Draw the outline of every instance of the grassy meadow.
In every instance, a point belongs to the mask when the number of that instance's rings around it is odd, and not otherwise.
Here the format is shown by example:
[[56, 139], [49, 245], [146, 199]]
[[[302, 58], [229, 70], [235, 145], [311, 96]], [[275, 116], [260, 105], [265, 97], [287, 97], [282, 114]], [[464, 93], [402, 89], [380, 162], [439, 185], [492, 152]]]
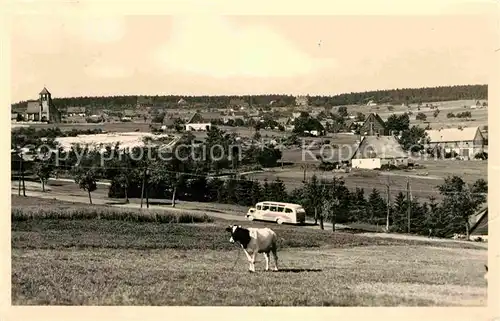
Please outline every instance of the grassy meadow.
[[[460, 176], [467, 182], [472, 183], [479, 179], [483, 179], [488, 180], [488, 161], [431, 160], [416, 161], [424, 168], [409, 170], [376, 171], [372, 170], [354, 170], [349, 173], [337, 172], [326, 172], [313, 167], [308, 168], [306, 172], [306, 179], [310, 179], [314, 174], [320, 179], [331, 179], [334, 177], [340, 177], [344, 179], [346, 185], [349, 189], [362, 188], [369, 194], [374, 187], [382, 193], [386, 193], [386, 185], [389, 181], [391, 190], [391, 197], [395, 197], [400, 191], [406, 192], [407, 177], [409, 178], [413, 197], [428, 200], [428, 197], [433, 196], [437, 199], [441, 198], [436, 186], [443, 183], [445, 177], [456, 175]], [[295, 166], [288, 166], [283, 169], [277, 168], [274, 170], [247, 175], [251, 179], [255, 179], [263, 181], [265, 179], [271, 181], [277, 178], [281, 179], [289, 190], [303, 186], [304, 170], [300, 165]]]
[[255, 222], [244, 223], [245, 226], [270, 226], [279, 236], [279, 272], [265, 272], [263, 256], [257, 256], [256, 274], [249, 273], [245, 256], [239, 248], [228, 242], [229, 236], [224, 230], [225, 226], [236, 222], [216, 219], [185, 222], [179, 219], [160, 221], [134, 219], [133, 215], [115, 214], [115, 218], [109, 216], [79, 215], [70, 213], [110, 213], [116, 210], [106, 206], [64, 203], [50, 200], [39, 200], [43, 211], [37, 212], [35, 205], [37, 199], [31, 197], [32, 205], [13, 195], [12, 244], [12, 305], [190, 305], [201, 306], [226, 305], [273, 306], [441, 306], [457, 305], [478, 306], [486, 304], [486, 284], [483, 278], [483, 264], [487, 259], [487, 251], [473, 243], [468, 244], [448, 242], [444, 243], [415, 240], [372, 238], [361, 235]]

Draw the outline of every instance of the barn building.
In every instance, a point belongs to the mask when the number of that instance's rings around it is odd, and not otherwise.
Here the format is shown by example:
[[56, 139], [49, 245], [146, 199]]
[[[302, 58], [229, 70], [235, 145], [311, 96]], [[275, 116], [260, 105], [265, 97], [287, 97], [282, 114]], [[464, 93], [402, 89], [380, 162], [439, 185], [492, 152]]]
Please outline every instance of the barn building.
[[450, 153], [453, 151], [459, 155], [467, 159], [473, 159], [476, 154], [485, 151], [485, 139], [479, 127], [467, 127], [465, 128], [448, 128], [436, 130], [428, 130], [426, 131], [429, 141], [427, 148], [434, 152], [438, 150], [442, 151], [441, 155], [443, 158], [445, 153]]
[[404, 165], [408, 165], [409, 156], [403, 149], [394, 136], [365, 136], [358, 146], [351, 159], [352, 168], [373, 169], [378, 169], [385, 165], [391, 164], [397, 166]]
[[222, 115], [221, 115], [217, 113], [203, 113], [203, 116], [200, 112], [195, 112], [186, 123], [185, 125], [185, 129], [186, 131], [190, 131], [209, 130], [211, 127], [211, 121], [217, 120], [222, 118]]
[[380, 116], [376, 113], [371, 113], [366, 119], [362, 126], [360, 127], [359, 132], [361, 136], [374, 136], [378, 135], [383, 136], [388, 135], [388, 132], [386, 128], [385, 123]]

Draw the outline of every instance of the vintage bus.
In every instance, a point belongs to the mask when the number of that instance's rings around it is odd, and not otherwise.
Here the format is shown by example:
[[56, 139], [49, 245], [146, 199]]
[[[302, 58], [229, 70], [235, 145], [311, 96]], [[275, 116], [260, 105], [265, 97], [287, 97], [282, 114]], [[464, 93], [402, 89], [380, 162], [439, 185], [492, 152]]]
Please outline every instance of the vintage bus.
[[246, 217], [249, 220], [260, 220], [271, 221], [275, 222], [279, 224], [286, 223], [297, 224], [301, 224], [305, 223], [306, 217], [306, 212], [302, 206], [297, 204], [278, 202], [268, 201], [264, 201], [258, 203], [253, 207], [248, 210]]

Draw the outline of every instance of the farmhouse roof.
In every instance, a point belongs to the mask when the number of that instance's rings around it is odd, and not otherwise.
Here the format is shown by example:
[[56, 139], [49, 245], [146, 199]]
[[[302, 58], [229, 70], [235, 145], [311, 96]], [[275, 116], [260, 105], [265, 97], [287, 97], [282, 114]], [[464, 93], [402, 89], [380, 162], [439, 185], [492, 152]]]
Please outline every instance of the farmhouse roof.
[[487, 207], [481, 210], [475, 215], [474, 216], [476, 220], [474, 224], [471, 224], [470, 234], [473, 235], [488, 235], [488, 209]]
[[221, 113], [213, 112], [203, 112], [197, 113], [199, 112], [192, 114], [187, 123], [195, 123], [201, 121], [208, 122], [212, 120], [219, 119], [223, 118], [222, 117]]
[[371, 121], [371, 119], [372, 117], [383, 125], [385, 126], [385, 123], [381, 117], [378, 113], [371, 113], [367, 118], [365, 122]]
[[45, 86], [40, 93], [41, 94], [50, 94], [50, 93], [46, 88]]
[[479, 127], [468, 127], [460, 129], [458, 128], [448, 128], [437, 130], [427, 130], [426, 132], [428, 136], [431, 143], [448, 142], [474, 141]]
[[383, 159], [400, 158], [407, 158], [408, 154], [404, 151], [399, 143], [394, 136], [365, 136], [354, 153], [352, 158], [379, 158]]
[[86, 109], [85, 107], [75, 106], [69, 106], [71, 107], [67, 107], [67, 113], [85, 113]]
[[27, 103], [27, 107], [26, 112], [29, 113], [36, 113], [40, 112], [40, 104], [38, 100], [34, 100], [32, 101], [28, 101]]

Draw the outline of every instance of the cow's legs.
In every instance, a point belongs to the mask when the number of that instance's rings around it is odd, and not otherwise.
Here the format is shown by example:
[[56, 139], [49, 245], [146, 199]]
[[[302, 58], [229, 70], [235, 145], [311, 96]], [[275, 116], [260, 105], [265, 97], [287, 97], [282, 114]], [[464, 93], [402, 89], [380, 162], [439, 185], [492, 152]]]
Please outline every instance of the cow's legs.
[[275, 266], [273, 270], [276, 271], [278, 271], [278, 261], [277, 250], [274, 246], [272, 249], [273, 259], [274, 257]]
[[251, 254], [250, 263], [250, 270], [251, 272], [255, 272], [255, 264], [254, 266], [255, 261], [255, 257], [257, 253], [257, 251], [256, 251]]
[[247, 258], [249, 262], [249, 271], [254, 272], [255, 272], [254, 261], [255, 263], [255, 252], [251, 255], [244, 249], [243, 248], [245, 255], [246, 253]]
[[270, 254], [269, 252], [265, 252], [264, 254], [266, 263], [266, 267], [265, 270], [268, 271], [269, 269], [269, 261], [270, 257], [269, 259]]

